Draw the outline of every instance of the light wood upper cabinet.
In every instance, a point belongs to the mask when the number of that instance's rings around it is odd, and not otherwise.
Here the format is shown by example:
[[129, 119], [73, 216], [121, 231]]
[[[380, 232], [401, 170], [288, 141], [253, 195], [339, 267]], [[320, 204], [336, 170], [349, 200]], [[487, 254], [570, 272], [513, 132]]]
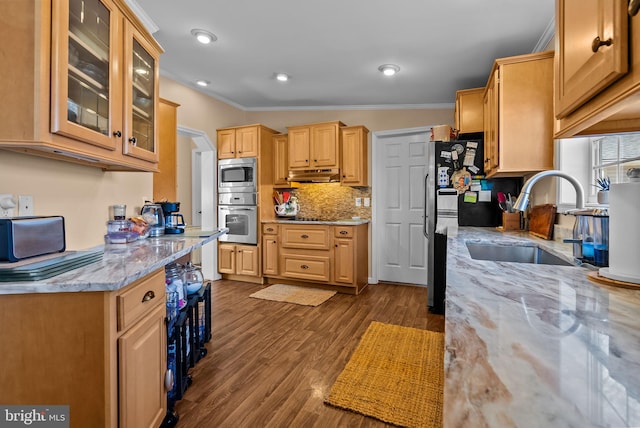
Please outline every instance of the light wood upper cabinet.
[[260, 132], [258, 125], [251, 125], [253, 126], [237, 127], [228, 129], [218, 130], [217, 134], [218, 138], [218, 159], [232, 158], [253, 157], [258, 157]]
[[17, 2], [0, 2], [0, 12], [11, 25], [0, 29], [3, 54], [13, 60], [0, 62], [1, 87], [4, 107], [0, 108], [0, 148], [8, 149], [113, 170], [157, 171], [157, 158], [158, 62], [162, 49], [139, 22], [123, 0], [76, 0], [44, 1], [26, 0]]
[[290, 187], [290, 184], [288, 180], [288, 170], [289, 166], [288, 159], [288, 138], [287, 134], [278, 134], [273, 136], [273, 145], [274, 177], [274, 187]]
[[484, 143], [485, 147], [485, 174], [490, 177], [511, 176], [518, 176], [553, 168], [553, 55], [552, 51], [497, 59], [491, 71], [484, 95], [485, 117]]
[[177, 201], [177, 195], [177, 109], [179, 105], [168, 100], [161, 99], [159, 106], [159, 165], [159, 172], [153, 174], [153, 201]]
[[558, 52], [556, 74], [557, 81], [556, 90], [556, 117], [561, 118], [572, 112], [586, 101], [618, 79], [628, 71], [627, 17], [625, 12], [627, 1], [614, 0], [610, 1], [591, 0], [575, 1], [558, 0], [557, 7]]
[[340, 159], [339, 160], [340, 138], [339, 128], [344, 125], [341, 121], [330, 122], [299, 126], [292, 127], [288, 127], [289, 143], [289, 169], [326, 168], [335, 168], [339, 167]]
[[[556, 4], [556, 57], [555, 68], [556, 90], [556, 109], [555, 138], [564, 138], [579, 135], [589, 135], [640, 131], [640, 14], [630, 17], [627, 11], [628, 0], [599, 1], [593, 0], [582, 2], [558, 0]], [[595, 54], [591, 45], [596, 36], [605, 41], [611, 38], [611, 46], [601, 46]]]
[[123, 126], [123, 145], [125, 155], [152, 162], [158, 162], [158, 146], [157, 142], [158, 128], [158, 122], [156, 116], [159, 109], [159, 70], [158, 66], [159, 55], [155, 53], [153, 47], [136, 28], [129, 24], [125, 23], [125, 43], [124, 66], [126, 80], [124, 86], [124, 112], [125, 118]]
[[352, 186], [368, 186], [368, 171], [367, 167], [368, 159], [368, 152], [367, 148], [368, 142], [368, 129], [363, 126], [348, 126], [340, 129], [342, 135], [341, 142], [342, 147], [341, 154], [341, 184]]
[[483, 116], [483, 96], [485, 88], [475, 88], [473, 89], [460, 90], [456, 92], [456, 97], [454, 117], [454, 128], [458, 130], [460, 134], [483, 132], [484, 127]]

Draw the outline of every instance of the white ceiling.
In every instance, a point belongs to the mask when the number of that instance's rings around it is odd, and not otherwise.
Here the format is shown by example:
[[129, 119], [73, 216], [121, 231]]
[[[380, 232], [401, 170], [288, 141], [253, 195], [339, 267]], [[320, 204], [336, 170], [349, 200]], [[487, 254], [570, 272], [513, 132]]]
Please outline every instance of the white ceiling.
[[[356, 108], [406, 108], [451, 107], [457, 89], [485, 86], [494, 59], [543, 50], [554, 34], [554, 0], [282, 0], [127, 0], [132, 7], [146, 22], [165, 51], [160, 60], [161, 74], [245, 110], [325, 109]], [[209, 45], [201, 45], [189, 34], [196, 27], [215, 33], [219, 40]], [[387, 63], [397, 64], [401, 69], [396, 76], [388, 78], [378, 71], [378, 66]], [[284, 72], [293, 76], [288, 83], [280, 83], [273, 78], [275, 72]], [[195, 85], [199, 78], [212, 83], [205, 90]]]

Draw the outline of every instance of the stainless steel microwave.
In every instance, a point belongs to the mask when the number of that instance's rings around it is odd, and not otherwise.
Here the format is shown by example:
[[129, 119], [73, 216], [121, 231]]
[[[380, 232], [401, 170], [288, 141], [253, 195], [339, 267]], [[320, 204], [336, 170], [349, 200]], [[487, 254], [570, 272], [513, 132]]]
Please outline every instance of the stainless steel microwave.
[[254, 157], [250, 158], [222, 159], [218, 161], [218, 192], [223, 193], [240, 192], [244, 193], [257, 192], [257, 159]]

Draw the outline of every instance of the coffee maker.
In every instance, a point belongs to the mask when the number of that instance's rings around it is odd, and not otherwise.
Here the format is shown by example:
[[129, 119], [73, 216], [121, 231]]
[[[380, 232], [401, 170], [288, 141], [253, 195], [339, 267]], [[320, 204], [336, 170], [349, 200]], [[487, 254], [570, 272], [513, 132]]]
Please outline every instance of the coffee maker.
[[157, 204], [161, 205], [164, 214], [165, 224], [165, 234], [179, 234], [183, 233], [186, 226], [183, 215], [179, 213], [180, 203], [178, 202], [160, 202]]

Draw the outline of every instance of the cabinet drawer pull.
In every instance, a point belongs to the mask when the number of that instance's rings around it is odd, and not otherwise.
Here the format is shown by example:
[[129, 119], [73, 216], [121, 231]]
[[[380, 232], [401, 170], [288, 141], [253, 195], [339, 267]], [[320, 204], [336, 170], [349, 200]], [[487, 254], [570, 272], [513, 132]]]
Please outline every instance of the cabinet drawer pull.
[[270, 232], [271, 232], [275, 229], [269, 227], [270, 228], [265, 229]]
[[630, 0], [629, 3], [628, 10], [629, 16], [635, 16], [640, 8], [640, 0]]
[[592, 50], [594, 53], [598, 52], [599, 48], [602, 46], [610, 46], [612, 43], [612, 39], [610, 38], [605, 41], [602, 41], [598, 36], [593, 40], [592, 45]]
[[300, 236], [302, 237], [300, 238], [307, 239], [310, 237], [308, 235], [304, 234]]
[[150, 290], [146, 292], [142, 299], [142, 302], [146, 302], [151, 300], [156, 297], [154, 291]]
[[304, 264], [302, 266], [301, 264], [301, 269], [305, 270], [310, 268], [309, 267], [309, 266]]
[[344, 230], [343, 230], [339, 232], [341, 235], [345, 235], [349, 233], [348, 232]]
[[113, 132], [113, 136], [120, 138], [122, 135], [121, 131], [118, 130]]
[[137, 138], [135, 137], [130, 137], [128, 141], [134, 146], [136, 146], [137, 142]]

